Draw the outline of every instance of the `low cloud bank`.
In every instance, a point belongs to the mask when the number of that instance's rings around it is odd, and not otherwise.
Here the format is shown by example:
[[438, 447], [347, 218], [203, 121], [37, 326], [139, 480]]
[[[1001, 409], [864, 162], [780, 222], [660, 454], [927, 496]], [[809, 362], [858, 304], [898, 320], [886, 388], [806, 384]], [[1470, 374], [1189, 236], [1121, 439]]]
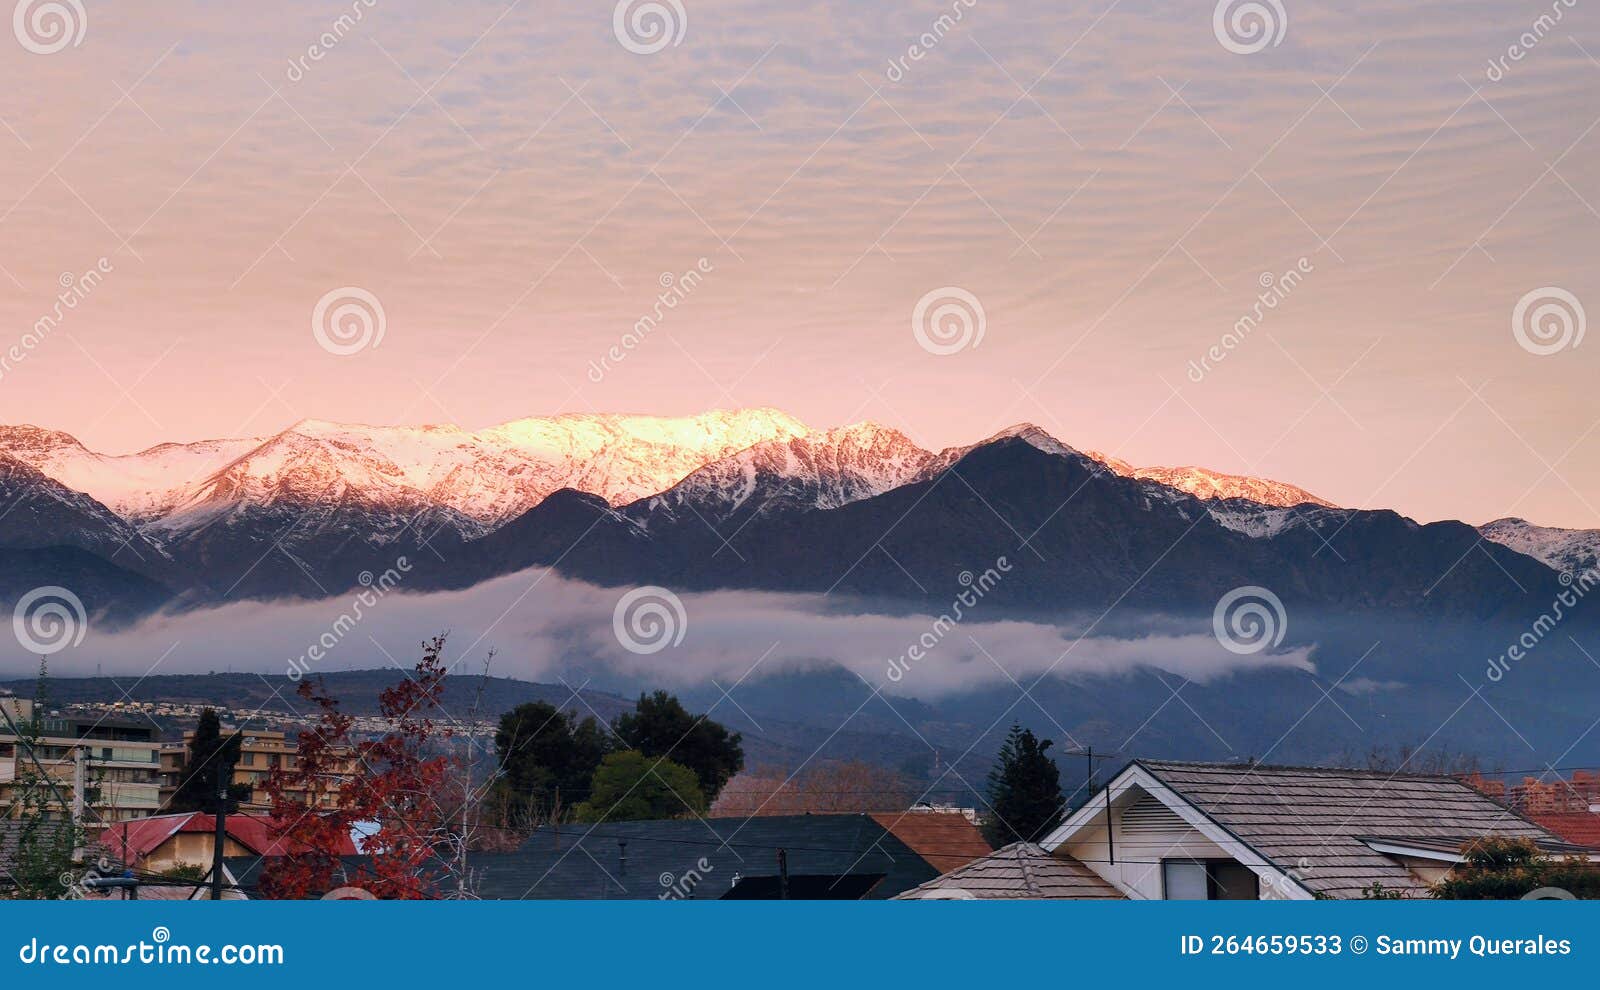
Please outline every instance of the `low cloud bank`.
[[[284, 603], [246, 602], [153, 618], [114, 632], [91, 627], [82, 642], [49, 658], [56, 676], [169, 674], [232, 670], [279, 676], [411, 664], [421, 640], [448, 629], [451, 659], [476, 672], [490, 648], [497, 651], [493, 674], [540, 681], [596, 669], [662, 686], [733, 682], [802, 668], [838, 665], [893, 694], [935, 697], [1052, 672], [1062, 675], [1120, 675], [1151, 668], [1200, 682], [1242, 671], [1269, 668], [1314, 671], [1309, 647], [1241, 656], [1222, 648], [1205, 626], [1155, 616], [1140, 635], [1082, 635], [1081, 630], [1054, 624], [1008, 620], [984, 621], [981, 603], [960, 622], [930, 615], [894, 615], [841, 611], [842, 603], [822, 596], [740, 591], [663, 595], [651, 590], [601, 588], [536, 568], [456, 592], [408, 593], [401, 583], [324, 601]], [[6, 636], [0, 669], [23, 674], [37, 661]]]

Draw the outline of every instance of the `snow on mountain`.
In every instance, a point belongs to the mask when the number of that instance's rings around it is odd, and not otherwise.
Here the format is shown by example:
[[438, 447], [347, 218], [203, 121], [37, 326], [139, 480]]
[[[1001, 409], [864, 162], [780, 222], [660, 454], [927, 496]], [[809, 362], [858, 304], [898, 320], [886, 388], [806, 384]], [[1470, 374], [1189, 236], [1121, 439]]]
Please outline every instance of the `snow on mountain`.
[[0, 548], [31, 549], [67, 545], [90, 551], [130, 569], [149, 572], [168, 560], [165, 553], [130, 524], [91, 496], [59, 483], [23, 460], [0, 453]]
[[491, 529], [536, 505], [554, 491], [568, 487], [599, 495], [617, 506], [664, 491], [704, 464], [764, 441], [794, 438], [808, 431], [798, 420], [772, 409], [714, 411], [684, 418], [617, 415], [578, 415], [525, 419], [474, 432], [453, 426], [373, 427], [305, 420], [266, 440], [230, 440], [163, 445], [135, 454], [114, 457], [92, 453], [67, 434], [30, 427], [0, 428], [0, 450], [97, 499], [126, 519], [147, 525], [153, 533], [172, 537], [249, 507], [336, 506], [404, 519], [432, 509], [444, 510], [468, 536]]
[[1584, 530], [1537, 526], [1519, 518], [1502, 518], [1479, 527], [1479, 531], [1485, 538], [1538, 560], [1557, 570], [1574, 574], [1600, 566], [1600, 530]]
[[1331, 509], [1339, 507], [1296, 486], [1267, 479], [1228, 474], [1191, 466], [1179, 467], [1137, 467], [1115, 457], [1092, 451], [1087, 454], [1123, 477], [1154, 481], [1205, 500], [1243, 499], [1262, 505], [1286, 508], [1306, 503]]
[[718, 520], [731, 516], [753, 499], [758, 500], [752, 511], [759, 513], [778, 507], [830, 509], [883, 493], [919, 477], [937, 457], [894, 429], [867, 422], [760, 443], [703, 466], [672, 488], [637, 505], [629, 514], [643, 523], [660, 512], [675, 516], [687, 507]]
[[25, 425], [0, 428], [0, 450], [72, 489], [85, 493], [127, 521], [142, 522], [164, 515], [185, 499], [193, 487], [218, 469], [262, 443], [262, 439], [211, 440], [185, 444], [166, 443], [129, 455], [104, 455], [90, 451], [66, 433]]

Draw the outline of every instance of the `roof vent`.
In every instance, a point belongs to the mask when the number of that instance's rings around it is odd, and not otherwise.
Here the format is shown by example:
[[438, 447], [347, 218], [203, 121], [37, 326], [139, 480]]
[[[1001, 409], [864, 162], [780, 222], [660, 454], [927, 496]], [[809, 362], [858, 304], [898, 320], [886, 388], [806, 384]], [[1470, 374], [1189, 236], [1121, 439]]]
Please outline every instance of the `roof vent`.
[[1189, 825], [1177, 814], [1157, 799], [1148, 794], [1123, 811], [1120, 817], [1124, 828], [1135, 828], [1146, 831], [1181, 832], [1189, 830]]

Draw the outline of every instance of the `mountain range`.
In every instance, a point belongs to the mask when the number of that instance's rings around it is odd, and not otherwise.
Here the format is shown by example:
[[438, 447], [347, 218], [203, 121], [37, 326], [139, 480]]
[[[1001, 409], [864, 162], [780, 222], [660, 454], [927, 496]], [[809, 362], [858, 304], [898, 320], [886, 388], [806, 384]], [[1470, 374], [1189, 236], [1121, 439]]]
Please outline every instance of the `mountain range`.
[[1158, 607], [1200, 606], [1237, 585], [1256, 584], [1313, 605], [1491, 616], [1508, 609], [1508, 578], [1530, 595], [1556, 588], [1557, 572], [1595, 566], [1600, 531], [1550, 529], [1507, 518], [1478, 528], [1451, 522], [1423, 525], [1386, 510], [1344, 509], [1291, 484], [1188, 467], [1136, 467], [1109, 455], [1076, 450], [1036, 426], [1021, 424], [971, 445], [927, 451], [893, 428], [867, 422], [817, 431], [779, 410], [745, 409], [678, 418], [620, 415], [577, 415], [523, 419], [475, 432], [454, 426], [372, 427], [305, 420], [273, 436], [164, 444], [126, 456], [94, 453], [68, 434], [32, 426], [0, 426], [0, 591], [80, 581], [90, 607], [135, 616], [164, 602], [179, 606], [236, 598], [321, 597], [339, 593], [403, 555], [413, 563], [412, 588], [462, 587], [528, 566], [547, 565], [596, 583], [812, 591], [917, 601], [948, 601], [952, 578], [1007, 556], [1017, 571], [994, 596], [995, 603], [1039, 613], [1103, 607], [1120, 597]]

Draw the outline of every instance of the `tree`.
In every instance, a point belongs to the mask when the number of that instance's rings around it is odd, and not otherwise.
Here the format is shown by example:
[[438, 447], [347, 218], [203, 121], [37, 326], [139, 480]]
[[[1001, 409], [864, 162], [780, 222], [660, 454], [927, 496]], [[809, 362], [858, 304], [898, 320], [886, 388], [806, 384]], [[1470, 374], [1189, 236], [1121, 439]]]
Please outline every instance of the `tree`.
[[[230, 776], [238, 762], [242, 745], [241, 737], [236, 733], [223, 737], [219, 716], [213, 709], [207, 708], [201, 714], [194, 734], [188, 746], [179, 784], [169, 802], [168, 811], [215, 812], [219, 783]], [[250, 785], [229, 783], [227, 795], [230, 810], [250, 797]]]
[[704, 814], [707, 804], [693, 770], [670, 760], [647, 756], [635, 749], [607, 754], [593, 778], [589, 799], [575, 807], [575, 818], [581, 822], [657, 820]]
[[1064, 817], [1065, 801], [1061, 788], [1058, 767], [1046, 753], [1053, 743], [1049, 740], [1039, 741], [1032, 732], [1014, 724], [988, 777], [988, 801], [991, 812], [982, 827], [984, 836], [996, 849], [1017, 841], [1037, 842], [1058, 825]]
[[[359, 886], [384, 899], [421, 899], [432, 893], [428, 873], [440, 863], [435, 851], [458, 829], [457, 760], [436, 750], [454, 734], [433, 722], [448, 671], [442, 660], [444, 635], [423, 643], [423, 654], [413, 672], [379, 694], [379, 711], [389, 728], [377, 739], [359, 741], [352, 736], [354, 721], [322, 687], [303, 681], [298, 693], [317, 708], [317, 722], [300, 733], [294, 766], [274, 768], [265, 786], [272, 802], [271, 815], [288, 848], [285, 855], [269, 859], [260, 881], [261, 892], [272, 899], [317, 897], [338, 885]], [[339, 879], [342, 855], [354, 825], [376, 822], [379, 831], [363, 840], [364, 860]]]
[[613, 729], [622, 745], [650, 757], [666, 757], [692, 770], [707, 801], [714, 801], [730, 778], [744, 767], [742, 736], [703, 715], [691, 716], [676, 697], [660, 690], [648, 695], [641, 694], [634, 713], [622, 713], [613, 721]]
[[44, 731], [43, 717], [48, 708], [48, 676], [45, 661], [41, 660], [34, 700], [28, 718], [20, 718], [20, 710], [0, 698], [0, 723], [15, 736], [16, 771], [11, 787], [13, 801], [6, 815], [19, 820], [11, 837], [13, 845], [9, 862], [0, 863], [0, 879], [8, 883], [11, 897], [30, 900], [55, 899], [71, 896], [78, 890], [79, 851], [85, 844], [86, 834], [80, 823], [71, 817], [71, 799], [40, 762], [39, 751]]
[[582, 798], [603, 757], [613, 749], [606, 727], [591, 716], [583, 719], [538, 700], [520, 705], [502, 715], [495, 737], [501, 776], [496, 785], [496, 796], [504, 805], [505, 824], [520, 825], [561, 819], [563, 802], [570, 804]]

